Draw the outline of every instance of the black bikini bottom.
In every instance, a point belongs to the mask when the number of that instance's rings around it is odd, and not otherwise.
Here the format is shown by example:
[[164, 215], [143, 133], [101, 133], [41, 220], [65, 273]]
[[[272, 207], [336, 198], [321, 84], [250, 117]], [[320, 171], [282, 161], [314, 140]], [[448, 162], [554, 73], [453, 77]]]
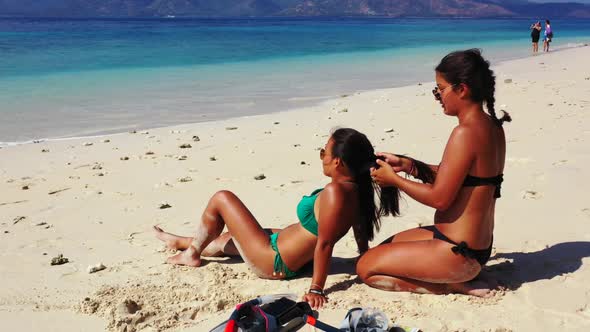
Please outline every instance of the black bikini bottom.
[[429, 226], [421, 227], [423, 229], [433, 232], [434, 239], [438, 239], [454, 245], [451, 249], [455, 254], [460, 254], [465, 257], [472, 258], [478, 261], [481, 266], [484, 266], [489, 259], [491, 255], [493, 240], [493, 236], [489, 248], [485, 249], [478, 250], [472, 249], [468, 247], [466, 242], [457, 243], [450, 239], [439, 231], [433, 224]]

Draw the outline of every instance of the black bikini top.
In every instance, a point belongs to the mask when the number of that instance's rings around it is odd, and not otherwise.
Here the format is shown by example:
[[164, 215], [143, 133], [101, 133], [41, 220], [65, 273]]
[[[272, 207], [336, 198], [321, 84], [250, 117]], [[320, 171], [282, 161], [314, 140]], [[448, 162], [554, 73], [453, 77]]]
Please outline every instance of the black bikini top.
[[494, 198], [501, 198], [501, 185], [503, 181], [503, 173], [494, 177], [488, 177], [486, 178], [482, 177], [478, 177], [467, 175], [463, 183], [463, 187], [468, 187], [483, 186], [492, 185], [496, 187], [495, 191]]

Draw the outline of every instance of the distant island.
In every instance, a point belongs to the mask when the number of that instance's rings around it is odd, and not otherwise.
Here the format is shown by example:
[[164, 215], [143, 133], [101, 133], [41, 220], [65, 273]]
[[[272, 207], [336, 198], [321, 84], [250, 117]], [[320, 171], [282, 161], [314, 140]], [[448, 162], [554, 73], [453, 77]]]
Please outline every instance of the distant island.
[[282, 17], [354, 16], [367, 17], [461, 17], [484, 18], [504, 17], [551, 18], [590, 18], [590, 6], [578, 3], [535, 3], [524, 0], [403, 0], [396, 1], [386, 0], [53, 0], [49, 1], [39, 0], [0, 0], [0, 16], [33, 17], [161, 17], [165, 18], [188, 17]]

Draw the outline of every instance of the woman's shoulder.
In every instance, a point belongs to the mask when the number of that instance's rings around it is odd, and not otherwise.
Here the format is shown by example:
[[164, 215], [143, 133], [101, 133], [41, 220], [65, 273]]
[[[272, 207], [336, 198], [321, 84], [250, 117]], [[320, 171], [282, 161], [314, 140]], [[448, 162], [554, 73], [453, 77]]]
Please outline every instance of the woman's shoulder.
[[465, 139], [476, 134], [477, 134], [478, 130], [480, 130], [481, 125], [477, 123], [467, 123], [463, 124], [460, 124], [453, 128], [452, 132], [451, 133], [451, 138], [458, 139]]
[[322, 194], [326, 193], [329, 194], [336, 194], [349, 192], [351, 189], [351, 185], [357, 186], [353, 183], [347, 182], [330, 182], [324, 186], [323, 191], [322, 189]]
[[472, 121], [474, 122], [460, 124], [453, 128], [448, 140], [448, 145], [456, 146], [460, 146], [462, 150], [466, 149], [474, 151], [474, 147], [478, 145], [472, 143], [476, 142], [481, 142], [485, 137], [489, 137], [490, 130], [492, 130], [493, 125], [488, 124], [484, 121]]
[[331, 182], [326, 185], [321, 192], [321, 201], [340, 200], [344, 200], [352, 194], [356, 195], [356, 184], [348, 182], [341, 183], [337, 182]]

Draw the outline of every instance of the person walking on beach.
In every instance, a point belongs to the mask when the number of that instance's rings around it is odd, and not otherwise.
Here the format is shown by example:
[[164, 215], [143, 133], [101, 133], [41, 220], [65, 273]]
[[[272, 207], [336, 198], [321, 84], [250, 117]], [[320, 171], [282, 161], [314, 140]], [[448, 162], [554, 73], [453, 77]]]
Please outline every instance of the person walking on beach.
[[552, 28], [549, 20], [546, 20], [546, 22], [544, 34], [544, 46], [543, 44], [544, 50], [545, 52], [549, 52], [550, 46], [551, 41], [552, 43], [553, 33]]
[[[314, 308], [321, 307], [326, 300], [324, 289], [334, 246], [352, 227], [360, 254], [368, 251], [368, 243], [380, 226], [380, 217], [399, 214], [399, 191], [392, 187], [382, 189], [371, 180], [370, 169], [376, 166], [376, 156], [371, 143], [364, 134], [349, 128], [342, 128], [334, 131], [324, 147], [320, 151], [323, 173], [331, 179], [330, 183], [302, 198], [297, 207], [298, 222], [283, 229], [264, 229], [240, 199], [230, 191], [220, 191], [213, 195], [204, 211], [193, 236], [183, 237], [164, 232], [161, 228], [154, 226], [156, 237], [166, 243], [168, 248], [183, 251], [167, 259], [168, 263], [197, 267], [201, 265], [201, 257], [228, 256], [241, 256], [259, 277], [267, 279], [288, 279], [297, 276], [305, 265], [313, 261], [313, 276], [309, 291], [303, 298]], [[375, 193], [381, 201], [375, 204]], [[226, 225], [229, 232], [221, 234]]]
[[538, 51], [538, 47], [540, 36], [541, 31], [542, 29], [541, 25], [539, 21], [535, 22], [537, 23], [532, 24], [530, 28], [531, 30], [532, 45], [532, 49], [533, 53], [537, 53]]
[[[380, 168], [372, 170], [371, 174], [375, 181], [384, 188], [395, 186], [415, 200], [436, 209], [434, 216], [434, 225], [407, 230], [395, 235], [376, 247], [369, 250], [357, 262], [357, 274], [367, 285], [384, 290], [422, 293], [445, 294], [454, 292], [486, 297], [490, 291], [490, 285], [485, 281], [476, 278], [490, 257], [493, 243], [494, 213], [502, 182], [506, 150], [506, 141], [502, 123], [512, 120], [507, 113], [498, 119], [495, 109], [495, 77], [488, 61], [483, 58], [478, 49], [452, 52], [445, 56], [436, 68], [436, 86], [433, 92], [435, 98], [442, 106], [444, 114], [456, 117], [459, 124], [452, 130], [439, 165], [429, 165], [409, 157], [385, 153], [378, 153], [385, 161], [377, 160]], [[403, 172], [424, 182], [413, 181], [397, 174]], [[484, 112], [485, 103], [488, 113]]]

